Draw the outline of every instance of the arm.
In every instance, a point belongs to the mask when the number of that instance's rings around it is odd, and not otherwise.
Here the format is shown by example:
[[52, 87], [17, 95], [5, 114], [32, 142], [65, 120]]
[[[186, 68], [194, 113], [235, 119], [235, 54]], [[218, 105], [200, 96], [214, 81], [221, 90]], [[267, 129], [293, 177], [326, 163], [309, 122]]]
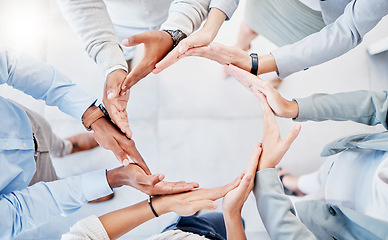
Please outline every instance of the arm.
[[67, 0], [56, 0], [64, 16], [75, 32], [81, 39], [89, 56], [100, 66], [105, 73], [106, 76], [115, 69], [123, 69], [127, 72], [127, 64], [124, 58], [123, 53], [118, 40], [112, 23], [103, 0], [86, 0], [81, 1]]
[[315, 94], [309, 97], [301, 99], [296, 99], [299, 110], [298, 117], [294, 120], [299, 121], [304, 121], [308, 120], [317, 121], [333, 120], [338, 121], [344, 121], [348, 120], [369, 125], [374, 125], [381, 124], [388, 130], [387, 122], [388, 118], [387, 112], [388, 110], [388, 98], [387, 91], [377, 92], [363, 90], [363, 91], [346, 92], [334, 94]]
[[299, 221], [295, 215], [295, 211], [290, 200], [284, 195], [283, 188], [280, 182], [277, 174], [274, 168], [280, 161], [300, 132], [300, 125], [295, 126], [284, 139], [281, 139], [279, 129], [277, 125], [275, 117], [264, 95], [256, 91], [258, 97], [261, 103], [263, 114], [263, 124], [264, 129], [262, 145], [263, 149], [258, 167], [257, 177], [254, 189], [254, 194], [256, 198], [257, 206], [262, 220], [267, 231], [272, 239], [288, 239], [293, 240], [316, 239], [312, 233]]
[[284, 194], [283, 187], [274, 168], [267, 168], [269, 169], [264, 169], [257, 172], [256, 177], [255, 186], [253, 190], [260, 215], [266, 229], [272, 239], [298, 240], [311, 239], [316, 239], [315, 237], [308, 229], [295, 215], [295, 210], [289, 198]]
[[[108, 239], [115, 239], [130, 231], [141, 224], [150, 220], [155, 217], [146, 200], [139, 203], [104, 215], [99, 218], [101, 224], [95, 223], [95, 217], [89, 217], [78, 222], [75, 227], [72, 228], [70, 232], [64, 235], [61, 239], [73, 239], [77, 236], [83, 236], [83, 239], [94, 239], [90, 236], [96, 236], [99, 232], [103, 237], [105, 232], [109, 237]], [[182, 216], [189, 216], [202, 209], [214, 209], [218, 206], [214, 201], [224, 196], [228, 192], [238, 186], [241, 178], [239, 178], [224, 186], [211, 189], [200, 189], [184, 193], [156, 197], [152, 199], [152, 204], [156, 212], [160, 216], [170, 212], [174, 212]], [[84, 233], [88, 230], [88, 234]]]
[[360, 44], [364, 35], [372, 29], [384, 16], [388, 14], [388, 2], [384, 0], [352, 0], [346, 7], [343, 14], [334, 22], [326, 26], [319, 32], [311, 35], [293, 44], [282, 47], [275, 50], [271, 53], [275, 60], [280, 78], [284, 78], [291, 74], [312, 66], [320, 64], [342, 55]]

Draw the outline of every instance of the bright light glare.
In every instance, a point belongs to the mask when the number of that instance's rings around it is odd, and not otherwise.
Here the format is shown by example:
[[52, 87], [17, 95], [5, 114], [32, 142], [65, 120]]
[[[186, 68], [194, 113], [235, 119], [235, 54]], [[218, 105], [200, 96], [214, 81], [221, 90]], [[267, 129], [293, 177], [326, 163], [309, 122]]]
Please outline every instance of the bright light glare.
[[20, 49], [30, 49], [39, 46], [39, 42], [46, 37], [47, 22], [45, 22], [46, 17], [41, 16], [32, 13], [28, 11], [24, 11], [20, 9], [20, 11], [11, 12], [7, 20], [7, 23], [3, 24], [5, 28], [5, 32], [4, 33], [6, 37], [5, 42], [8, 46]]

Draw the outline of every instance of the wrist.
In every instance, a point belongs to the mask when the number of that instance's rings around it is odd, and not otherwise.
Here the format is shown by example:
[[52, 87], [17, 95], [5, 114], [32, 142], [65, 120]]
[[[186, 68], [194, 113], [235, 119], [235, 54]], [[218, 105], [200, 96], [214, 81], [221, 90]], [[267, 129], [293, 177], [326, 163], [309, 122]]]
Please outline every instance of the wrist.
[[110, 170], [109, 169], [106, 173], [108, 183], [111, 188], [116, 188], [120, 187], [124, 185], [124, 180], [123, 182], [124, 177], [122, 176], [122, 172], [123, 166], [121, 167]]
[[167, 200], [168, 197], [166, 196], [156, 196], [158, 197], [153, 197], [152, 202], [153, 207], [156, 212], [159, 216], [163, 215], [169, 212], [171, 212], [168, 207]]
[[270, 72], [278, 71], [277, 67], [276, 62], [272, 54], [266, 54], [268, 55], [263, 55], [259, 56], [259, 59], [258, 59], [260, 67], [259, 67], [258, 71], [258, 75]]
[[287, 109], [289, 110], [287, 115], [289, 115], [286, 117], [290, 118], [293, 118], [294, 119], [298, 117], [299, 111], [298, 103], [295, 101], [288, 101], [287, 105], [288, 105]]

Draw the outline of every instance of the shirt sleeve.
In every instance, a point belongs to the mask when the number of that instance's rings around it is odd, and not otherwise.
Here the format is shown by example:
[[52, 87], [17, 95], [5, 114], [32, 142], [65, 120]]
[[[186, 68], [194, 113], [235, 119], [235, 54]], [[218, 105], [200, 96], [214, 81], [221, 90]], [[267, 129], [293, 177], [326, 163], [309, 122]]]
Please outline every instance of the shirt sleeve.
[[109, 240], [109, 237], [105, 229], [97, 216], [93, 215], [90, 216], [79, 221], [74, 225], [71, 227], [69, 232], [63, 235], [61, 239], [64, 240]]
[[1, 84], [5, 83], [37, 99], [46, 101], [46, 104], [52, 106], [57, 106], [63, 112], [75, 118], [80, 120], [85, 111], [96, 99], [81, 88], [71, 82], [71, 80], [64, 75], [55, 70], [55, 68], [25, 54], [10, 50], [0, 45], [0, 82]]
[[105, 170], [99, 170], [78, 176], [70, 177], [65, 179], [47, 183], [41, 182], [20, 191], [15, 191], [5, 195], [0, 195], [0, 209], [2, 216], [0, 219], [0, 239], [11, 239], [21, 232], [40, 226], [60, 214], [66, 215], [74, 212], [81, 208], [84, 203], [91, 200], [105, 196], [112, 193], [112, 191], [107, 182]]
[[274, 168], [261, 170], [256, 174], [255, 182], [255, 186], [253, 190], [259, 213], [266, 229], [271, 239], [296, 240], [311, 240], [316, 238], [300, 220], [295, 215], [295, 210], [289, 198], [284, 194], [283, 187]]
[[102, 69], [106, 76], [113, 68], [118, 69], [122, 68], [128, 71], [128, 67], [121, 47], [116, 35], [111, 19], [107, 11], [106, 6], [103, 0], [84, 0], [80, 1], [70, 0], [57, 0], [59, 6], [63, 15], [77, 35], [80, 37], [88, 54]]
[[346, 7], [343, 14], [337, 20], [323, 28], [320, 32], [312, 34], [301, 40], [293, 44], [278, 48], [271, 53], [275, 59], [278, 69], [279, 77], [283, 79], [289, 75], [302, 70], [325, 62], [340, 56], [352, 49], [362, 42], [363, 36], [373, 28], [384, 16], [388, 14], [388, 1], [384, 0], [352, 0]]
[[323, 121], [327, 120], [344, 121], [348, 120], [369, 125], [374, 125], [381, 124], [388, 130], [388, 91], [376, 92], [363, 90], [361, 91], [348, 92], [333, 94], [315, 94], [309, 97], [295, 100], [298, 103], [299, 111], [298, 117], [294, 121], [305, 121], [309, 120], [316, 121]]
[[209, 8], [216, 8], [224, 12], [227, 17], [226, 20], [230, 20], [238, 6], [240, 0], [211, 0]]
[[209, 5], [211, 0], [174, 0], [171, 4], [169, 11], [169, 15], [166, 21], [162, 24], [161, 29], [174, 30], [180, 30], [187, 35], [189, 35], [200, 27], [202, 23], [206, 18], [208, 14]]

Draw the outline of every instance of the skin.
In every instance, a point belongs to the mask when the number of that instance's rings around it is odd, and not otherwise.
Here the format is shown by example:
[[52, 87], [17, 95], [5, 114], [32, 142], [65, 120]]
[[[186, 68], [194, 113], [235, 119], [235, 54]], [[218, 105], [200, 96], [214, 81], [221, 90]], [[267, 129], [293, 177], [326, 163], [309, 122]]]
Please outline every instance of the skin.
[[[147, 174], [151, 174], [150, 170], [142, 157], [136, 148], [135, 144], [133, 140], [128, 138], [110, 121], [105, 118], [100, 118], [91, 125], [91, 127], [94, 133], [94, 137], [97, 142], [100, 146], [113, 152], [118, 160], [125, 165], [129, 164], [128, 156], [143, 169]], [[97, 107], [93, 105], [86, 110], [81, 118], [84, 119]]]
[[[170, 212], [174, 212], [181, 216], [190, 216], [202, 209], [206, 209], [213, 210], [217, 208], [216, 200], [222, 197], [227, 193], [238, 186], [241, 180], [241, 176], [230, 183], [221, 187], [210, 189], [199, 189], [183, 193], [159, 196], [152, 199], [152, 205], [159, 216], [163, 215]], [[99, 218], [105, 229], [110, 239], [116, 239], [141, 224], [155, 217], [147, 201], [143, 201], [132, 206], [108, 213], [100, 217]]]
[[183, 57], [186, 52], [190, 49], [199, 47], [206, 46], [213, 41], [226, 18], [227, 17], [224, 12], [216, 8], [211, 8], [207, 19], [203, 27], [198, 31], [194, 33], [188, 37], [182, 40], [171, 52], [167, 54], [167, 56], [163, 58], [163, 60], [156, 64], [155, 68], [152, 72], [156, 74], [159, 73], [168, 67], [175, 63], [181, 58]]

